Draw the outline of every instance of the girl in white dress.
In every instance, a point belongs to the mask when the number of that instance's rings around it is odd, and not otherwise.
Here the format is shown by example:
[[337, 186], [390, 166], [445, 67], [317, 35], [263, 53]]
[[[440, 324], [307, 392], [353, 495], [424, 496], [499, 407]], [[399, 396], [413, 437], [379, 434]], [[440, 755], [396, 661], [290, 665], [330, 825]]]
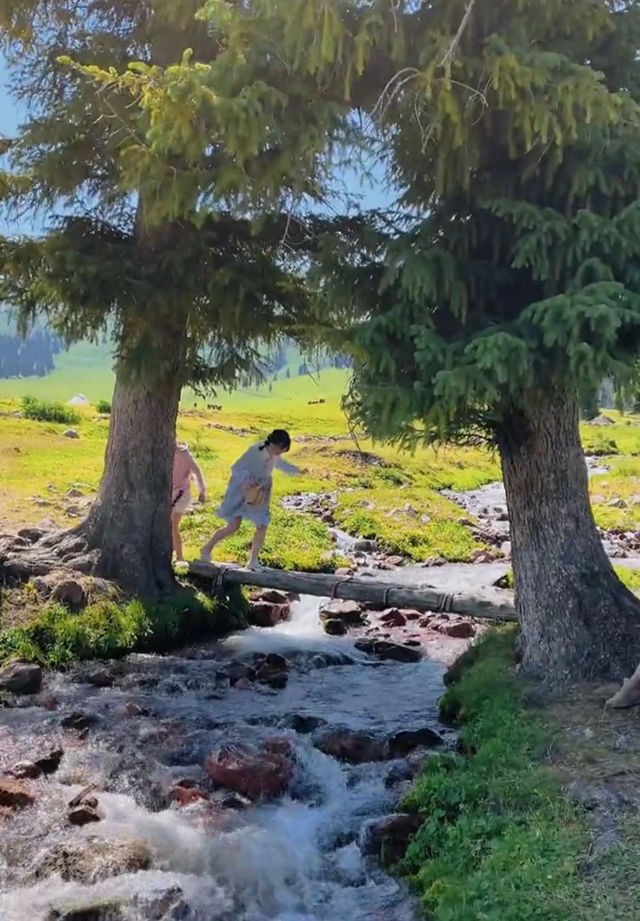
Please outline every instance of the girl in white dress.
[[209, 562], [213, 550], [218, 543], [237, 532], [245, 518], [256, 525], [248, 567], [253, 570], [262, 568], [258, 558], [263, 545], [270, 520], [269, 508], [274, 467], [290, 475], [300, 475], [303, 471], [282, 459], [281, 455], [289, 451], [292, 442], [288, 432], [279, 429], [273, 431], [264, 441], [252, 446], [232, 466], [230, 480], [224, 497], [216, 512], [219, 517], [227, 521], [227, 525], [216, 531], [208, 543], [201, 548], [200, 558]]

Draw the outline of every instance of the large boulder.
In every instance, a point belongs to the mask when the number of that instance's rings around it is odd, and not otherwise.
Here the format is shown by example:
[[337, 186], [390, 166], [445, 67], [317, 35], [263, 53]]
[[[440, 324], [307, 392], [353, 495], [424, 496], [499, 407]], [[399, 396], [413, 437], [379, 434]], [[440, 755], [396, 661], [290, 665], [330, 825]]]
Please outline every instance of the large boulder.
[[21, 660], [15, 660], [0, 669], [0, 689], [17, 694], [36, 694], [40, 691], [42, 684], [42, 670], [39, 665]]
[[232, 791], [253, 800], [264, 798], [274, 798], [283, 794], [291, 783], [293, 776], [293, 763], [290, 754], [265, 748], [258, 749], [245, 745], [225, 745], [208, 757], [205, 763], [205, 770], [215, 786]]

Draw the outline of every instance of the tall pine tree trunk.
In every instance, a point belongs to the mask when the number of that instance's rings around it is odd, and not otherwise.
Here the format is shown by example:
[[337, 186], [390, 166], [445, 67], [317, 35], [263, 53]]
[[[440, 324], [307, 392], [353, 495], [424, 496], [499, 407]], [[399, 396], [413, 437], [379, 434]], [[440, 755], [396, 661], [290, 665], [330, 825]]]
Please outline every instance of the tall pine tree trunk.
[[134, 383], [117, 374], [103, 476], [97, 497], [88, 517], [78, 530], [87, 541], [89, 548], [97, 551], [96, 572], [119, 583], [125, 590], [144, 597], [154, 597], [171, 588], [174, 580], [171, 564], [170, 508], [171, 478], [175, 432], [182, 377], [176, 363], [170, 364], [162, 375]]
[[532, 397], [525, 411], [510, 413], [499, 433], [499, 445], [511, 524], [512, 552], [516, 591], [516, 607], [522, 634], [523, 666], [524, 671], [555, 683], [576, 679], [618, 679], [633, 673], [640, 660], [640, 602], [618, 580], [598, 536], [589, 501], [587, 469], [579, 437], [577, 396], [557, 387]]

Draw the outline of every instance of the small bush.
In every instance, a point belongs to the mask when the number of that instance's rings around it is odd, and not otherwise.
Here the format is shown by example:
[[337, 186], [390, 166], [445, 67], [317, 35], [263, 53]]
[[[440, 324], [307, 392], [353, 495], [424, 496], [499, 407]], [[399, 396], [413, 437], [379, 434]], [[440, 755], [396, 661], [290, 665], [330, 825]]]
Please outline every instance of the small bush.
[[616, 440], [601, 431], [596, 432], [585, 432], [583, 436], [583, 443], [585, 454], [596, 457], [605, 457], [619, 455], [621, 452]]
[[111, 413], [112, 406], [110, 402], [105, 400], [99, 400], [96, 404], [96, 410], [99, 414], [103, 414], [107, 415]]
[[25, 396], [22, 401], [22, 412], [25, 418], [35, 421], [60, 423], [69, 425], [78, 423], [80, 420], [80, 416], [75, 410], [60, 403], [41, 400], [31, 396]]

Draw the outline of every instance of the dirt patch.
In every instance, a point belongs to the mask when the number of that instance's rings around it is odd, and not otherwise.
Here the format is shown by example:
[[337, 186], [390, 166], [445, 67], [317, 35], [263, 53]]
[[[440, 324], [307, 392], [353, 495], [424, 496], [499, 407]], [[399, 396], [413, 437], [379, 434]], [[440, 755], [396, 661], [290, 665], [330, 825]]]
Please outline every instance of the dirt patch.
[[17, 627], [24, 627], [36, 618], [42, 607], [42, 602], [37, 593], [31, 585], [23, 585], [14, 587], [0, 587], [0, 630], [4, 631]]
[[330, 454], [336, 457], [343, 458], [360, 467], [367, 467], [386, 468], [390, 466], [382, 457], [372, 452], [364, 451], [360, 451], [353, 449], [346, 449], [336, 450], [329, 444], [321, 446], [317, 450], [317, 454]]
[[591, 846], [583, 861], [583, 873], [590, 879], [589, 887], [607, 908], [615, 907], [616, 918], [628, 920], [637, 918], [637, 900], [640, 896], [640, 708], [621, 710], [605, 710], [605, 701], [618, 689], [617, 685], [598, 686], [583, 685], [566, 690], [561, 699], [552, 701], [545, 709], [552, 726], [557, 730], [549, 759], [554, 769], [560, 772], [568, 796], [586, 815], [592, 830]]

